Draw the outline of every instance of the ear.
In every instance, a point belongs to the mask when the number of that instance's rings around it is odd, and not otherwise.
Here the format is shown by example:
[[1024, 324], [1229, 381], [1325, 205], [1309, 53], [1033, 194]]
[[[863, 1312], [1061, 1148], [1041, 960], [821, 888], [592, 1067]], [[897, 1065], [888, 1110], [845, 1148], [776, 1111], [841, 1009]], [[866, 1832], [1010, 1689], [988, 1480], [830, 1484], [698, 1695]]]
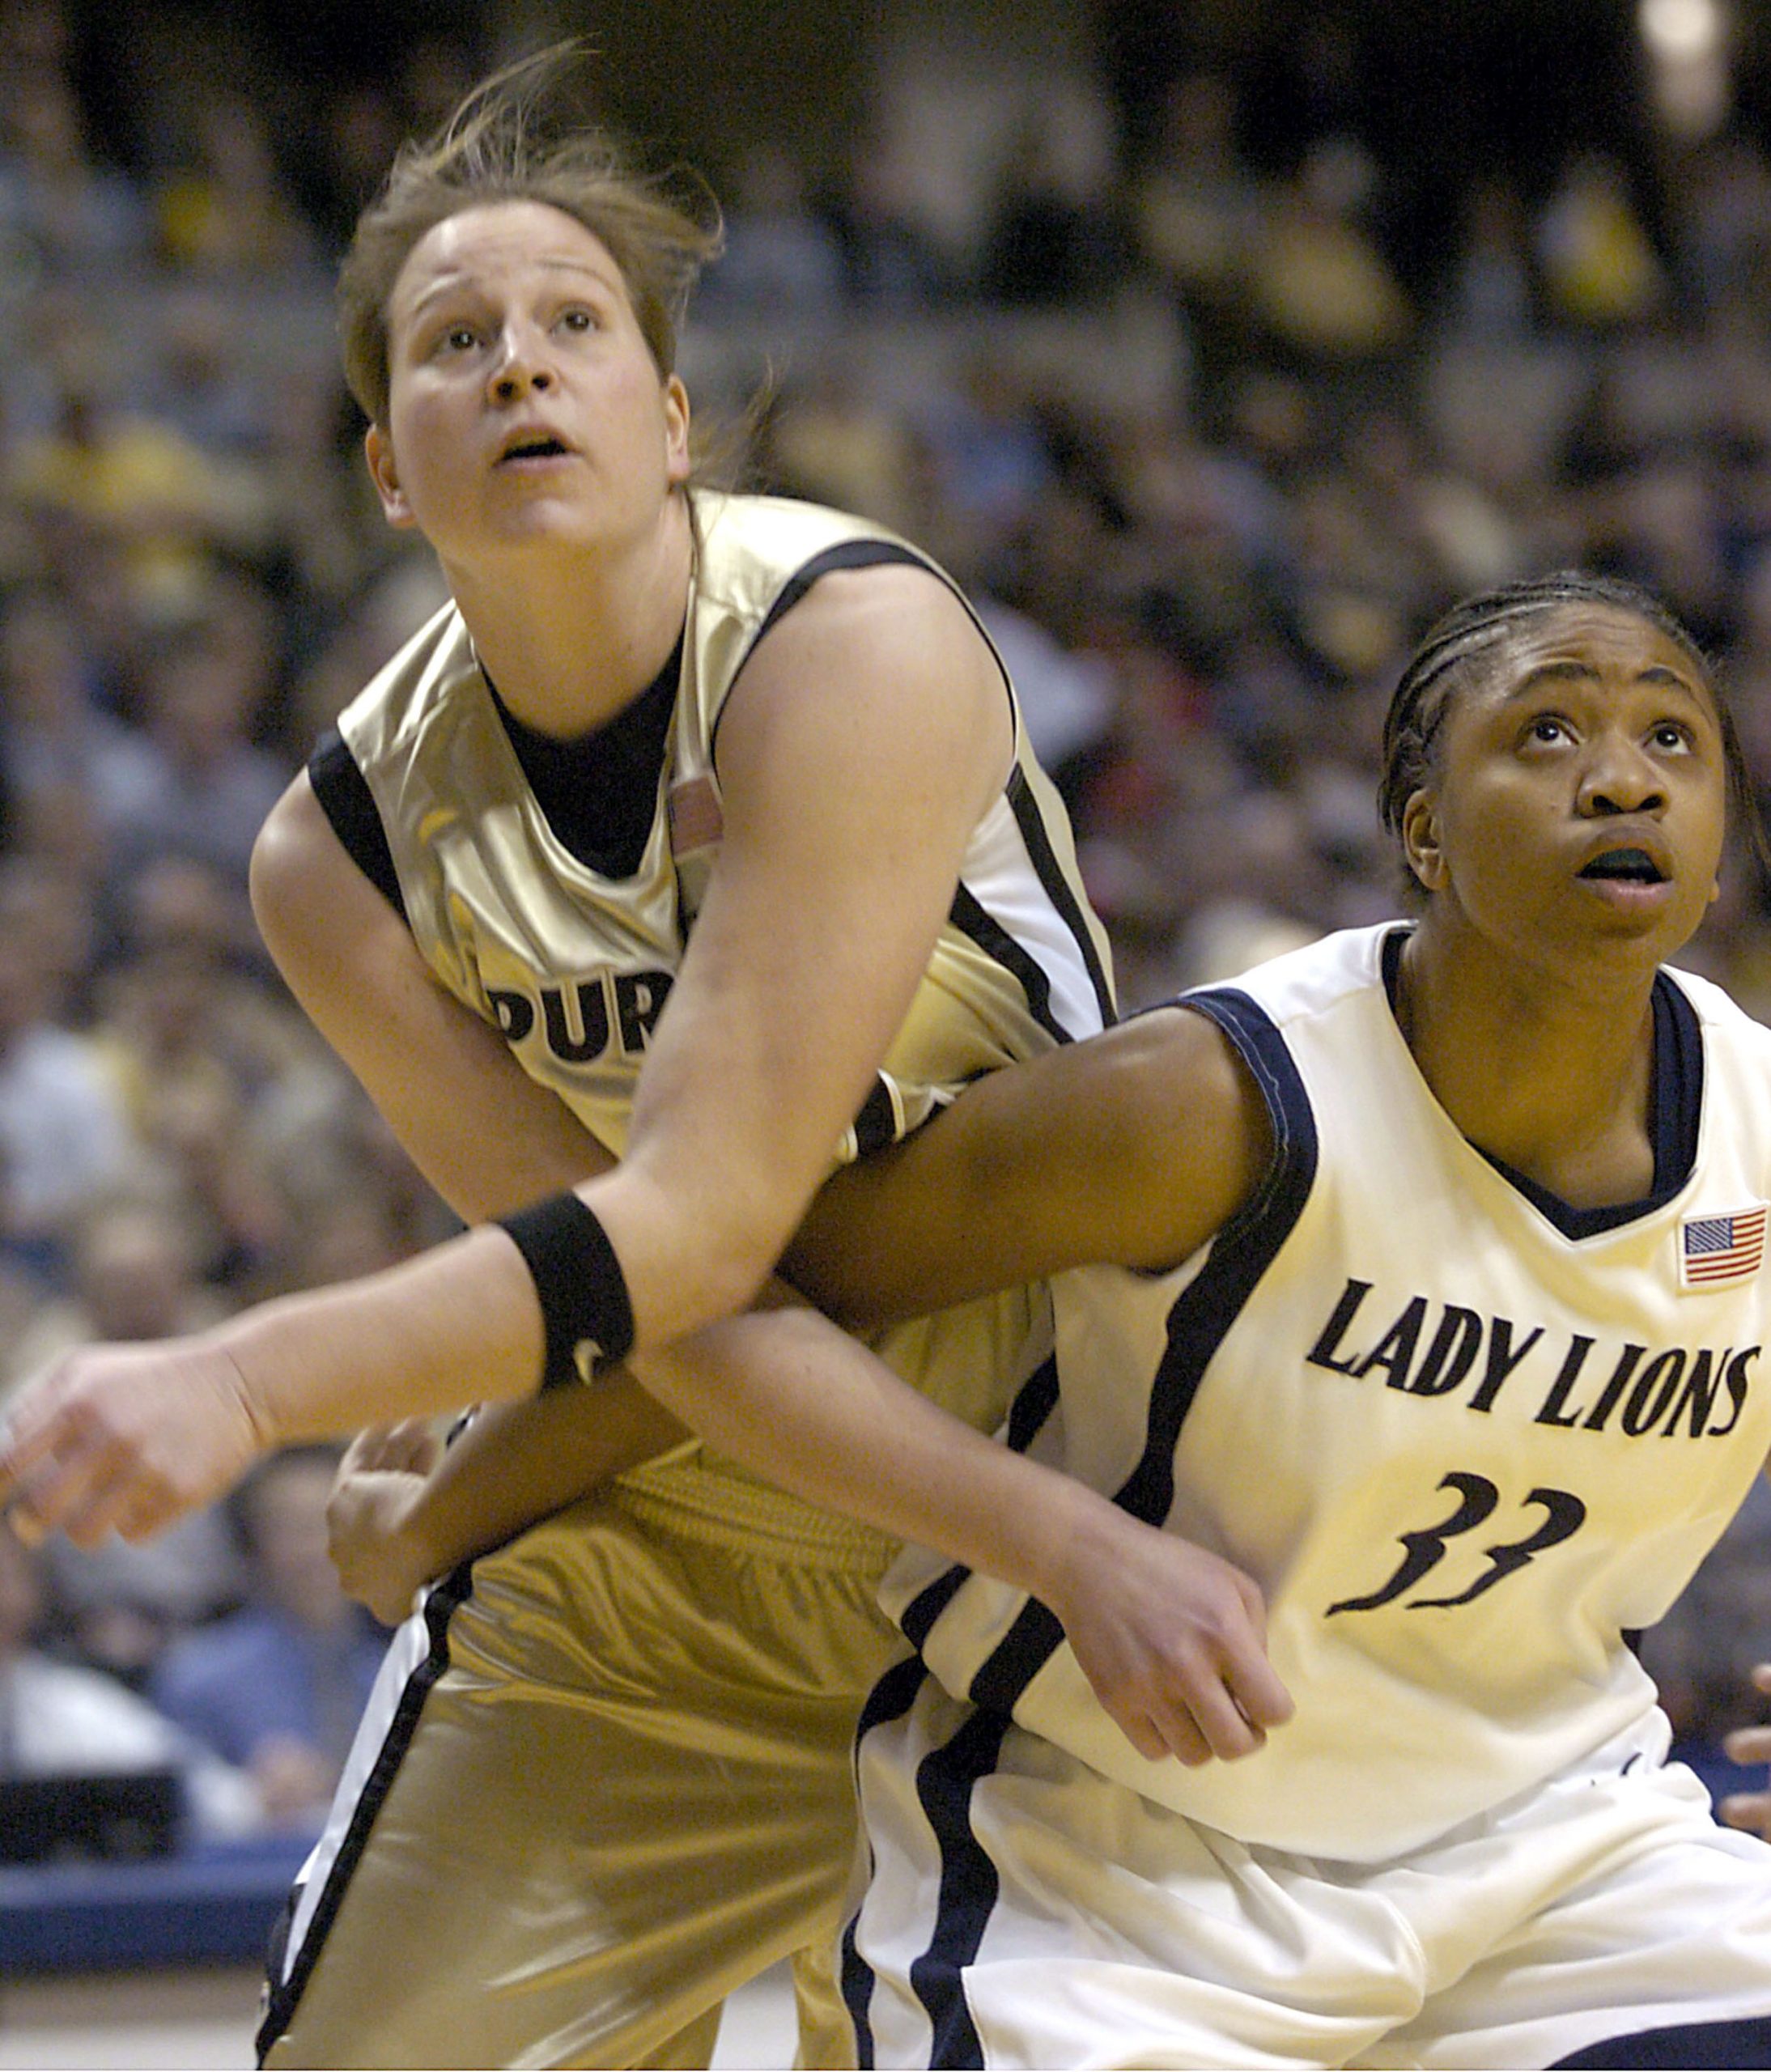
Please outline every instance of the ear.
[[686, 390], [680, 377], [673, 373], [664, 381], [663, 397], [665, 419], [667, 478], [673, 487], [686, 483], [693, 466], [690, 448], [690, 405]]
[[1441, 890], [1449, 881], [1449, 872], [1440, 844], [1436, 802], [1430, 792], [1423, 789], [1412, 793], [1404, 809], [1401, 837], [1404, 858], [1416, 881], [1428, 891]]
[[390, 439], [378, 424], [372, 423], [364, 435], [364, 450], [367, 465], [380, 501], [385, 519], [390, 526], [401, 529], [414, 529], [418, 522], [399, 483]]

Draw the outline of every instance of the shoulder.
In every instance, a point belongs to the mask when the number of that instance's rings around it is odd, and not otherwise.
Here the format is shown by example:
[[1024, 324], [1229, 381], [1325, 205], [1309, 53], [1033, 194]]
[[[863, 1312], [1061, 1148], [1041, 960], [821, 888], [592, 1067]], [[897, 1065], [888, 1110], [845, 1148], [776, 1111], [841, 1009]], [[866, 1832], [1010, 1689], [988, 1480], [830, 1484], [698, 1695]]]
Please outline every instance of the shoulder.
[[1720, 984], [1697, 974], [1670, 966], [1663, 968], [1663, 975], [1684, 996], [1706, 1032], [1713, 1032], [1722, 1041], [1739, 1047], [1744, 1055], [1771, 1064], [1771, 1030], [1752, 1015]]
[[451, 601], [431, 615], [403, 644], [339, 714], [337, 727], [359, 762], [371, 762], [416, 724], [453, 683], [478, 673], [472, 639], [457, 606]]
[[1112, 1133], [1120, 1157], [1133, 1167], [1161, 1164], [1172, 1157], [1181, 1143], [1223, 1142], [1232, 1134], [1248, 1136], [1258, 1146], [1263, 1140], [1263, 1102], [1241, 1047], [1199, 996], [1187, 995], [1136, 1014], [1072, 1050], [1102, 1123]]
[[915, 604], [944, 592], [958, 603], [958, 586], [922, 549], [870, 520], [796, 499], [699, 493], [694, 505], [697, 546], [695, 589], [701, 607], [724, 608], [755, 622], [758, 633], [856, 607], [879, 597]]

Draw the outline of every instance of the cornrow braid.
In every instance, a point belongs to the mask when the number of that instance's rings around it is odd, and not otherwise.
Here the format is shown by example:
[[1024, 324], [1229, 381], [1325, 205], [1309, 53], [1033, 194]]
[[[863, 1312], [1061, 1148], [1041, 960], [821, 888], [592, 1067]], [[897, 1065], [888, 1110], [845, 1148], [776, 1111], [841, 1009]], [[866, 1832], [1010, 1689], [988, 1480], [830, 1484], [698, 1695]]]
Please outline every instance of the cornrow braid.
[[1459, 602], [1429, 629], [1403, 673], [1386, 717], [1383, 736], [1383, 769], [1377, 801], [1385, 829], [1399, 839], [1407, 801], [1430, 779], [1438, 737], [1452, 698], [1468, 681], [1476, 664], [1506, 639], [1520, 622], [1544, 612], [1574, 605], [1595, 605], [1627, 613], [1659, 631], [1691, 659], [1714, 697], [1721, 726], [1731, 801], [1760, 862], [1771, 864], [1771, 856], [1731, 715], [1721, 694], [1714, 666], [1688, 627], [1650, 590], [1625, 579], [1579, 570], [1564, 570], [1497, 587]]

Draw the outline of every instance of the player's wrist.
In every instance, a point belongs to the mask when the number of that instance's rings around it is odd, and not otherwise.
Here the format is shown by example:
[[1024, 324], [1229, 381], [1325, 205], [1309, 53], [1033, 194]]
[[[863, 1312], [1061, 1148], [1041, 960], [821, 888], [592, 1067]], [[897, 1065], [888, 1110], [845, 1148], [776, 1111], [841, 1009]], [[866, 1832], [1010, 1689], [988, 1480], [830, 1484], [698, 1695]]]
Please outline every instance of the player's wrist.
[[528, 1272], [541, 1312], [544, 1357], [539, 1384], [542, 1391], [572, 1385], [620, 1363], [632, 1348], [635, 1334], [633, 1311], [623, 1269], [600, 1219], [575, 1192], [567, 1190], [495, 1221], [514, 1242]]
[[218, 1395], [236, 1418], [246, 1442], [254, 1454], [267, 1454], [303, 1435], [286, 1430], [287, 1420], [278, 1412], [278, 1391], [244, 1318], [206, 1334], [207, 1343], [216, 1357], [214, 1374]]
[[1073, 1478], [1053, 1471], [1038, 1501], [1016, 1507], [1018, 1563], [1026, 1589], [1061, 1618], [1102, 1556], [1111, 1521], [1119, 1516], [1106, 1500]]

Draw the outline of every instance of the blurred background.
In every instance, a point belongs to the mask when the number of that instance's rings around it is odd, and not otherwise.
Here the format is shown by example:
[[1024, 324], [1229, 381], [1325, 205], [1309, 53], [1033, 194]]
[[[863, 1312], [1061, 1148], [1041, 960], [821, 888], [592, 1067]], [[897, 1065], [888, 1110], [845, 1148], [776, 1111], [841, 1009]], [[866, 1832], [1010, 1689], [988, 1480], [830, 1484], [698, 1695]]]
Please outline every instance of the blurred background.
[[[1573, 563], [1629, 574], [1661, 592], [1719, 659], [1761, 800], [1771, 800], [1771, 6], [1742, 0], [377, 0], [376, 5], [0, 0], [0, 1393], [70, 1342], [174, 1334], [263, 1296], [378, 1267], [445, 1233], [448, 1220], [281, 990], [254, 938], [244, 877], [258, 821], [342, 705], [442, 598], [429, 558], [381, 525], [336, 362], [331, 276], [401, 138], [431, 129], [486, 69], [564, 35], [591, 39], [586, 103], [658, 168], [692, 167], [723, 202], [728, 240], [692, 312], [682, 371], [710, 424], [750, 423], [748, 482], [869, 514], [928, 546], [970, 588], [1017, 673], [1035, 742], [1067, 797], [1129, 1006], [1234, 970], [1322, 930], [1397, 911], [1398, 876], [1372, 807], [1380, 718], [1404, 657], [1433, 615], [1471, 588]], [[185, 1846], [312, 1829], [378, 1644], [315, 1555], [329, 1461], [308, 1452], [159, 1543], [0, 1560], [0, 1770], [98, 1759], [174, 1771]], [[1647, 1652], [1687, 1748], [1717, 1777], [1722, 1730], [1756, 1715], [1744, 1669], [1771, 1652], [1770, 1508], [1757, 1499]], [[1771, 889], [1743, 843], [1692, 962], [1771, 1016]]]

